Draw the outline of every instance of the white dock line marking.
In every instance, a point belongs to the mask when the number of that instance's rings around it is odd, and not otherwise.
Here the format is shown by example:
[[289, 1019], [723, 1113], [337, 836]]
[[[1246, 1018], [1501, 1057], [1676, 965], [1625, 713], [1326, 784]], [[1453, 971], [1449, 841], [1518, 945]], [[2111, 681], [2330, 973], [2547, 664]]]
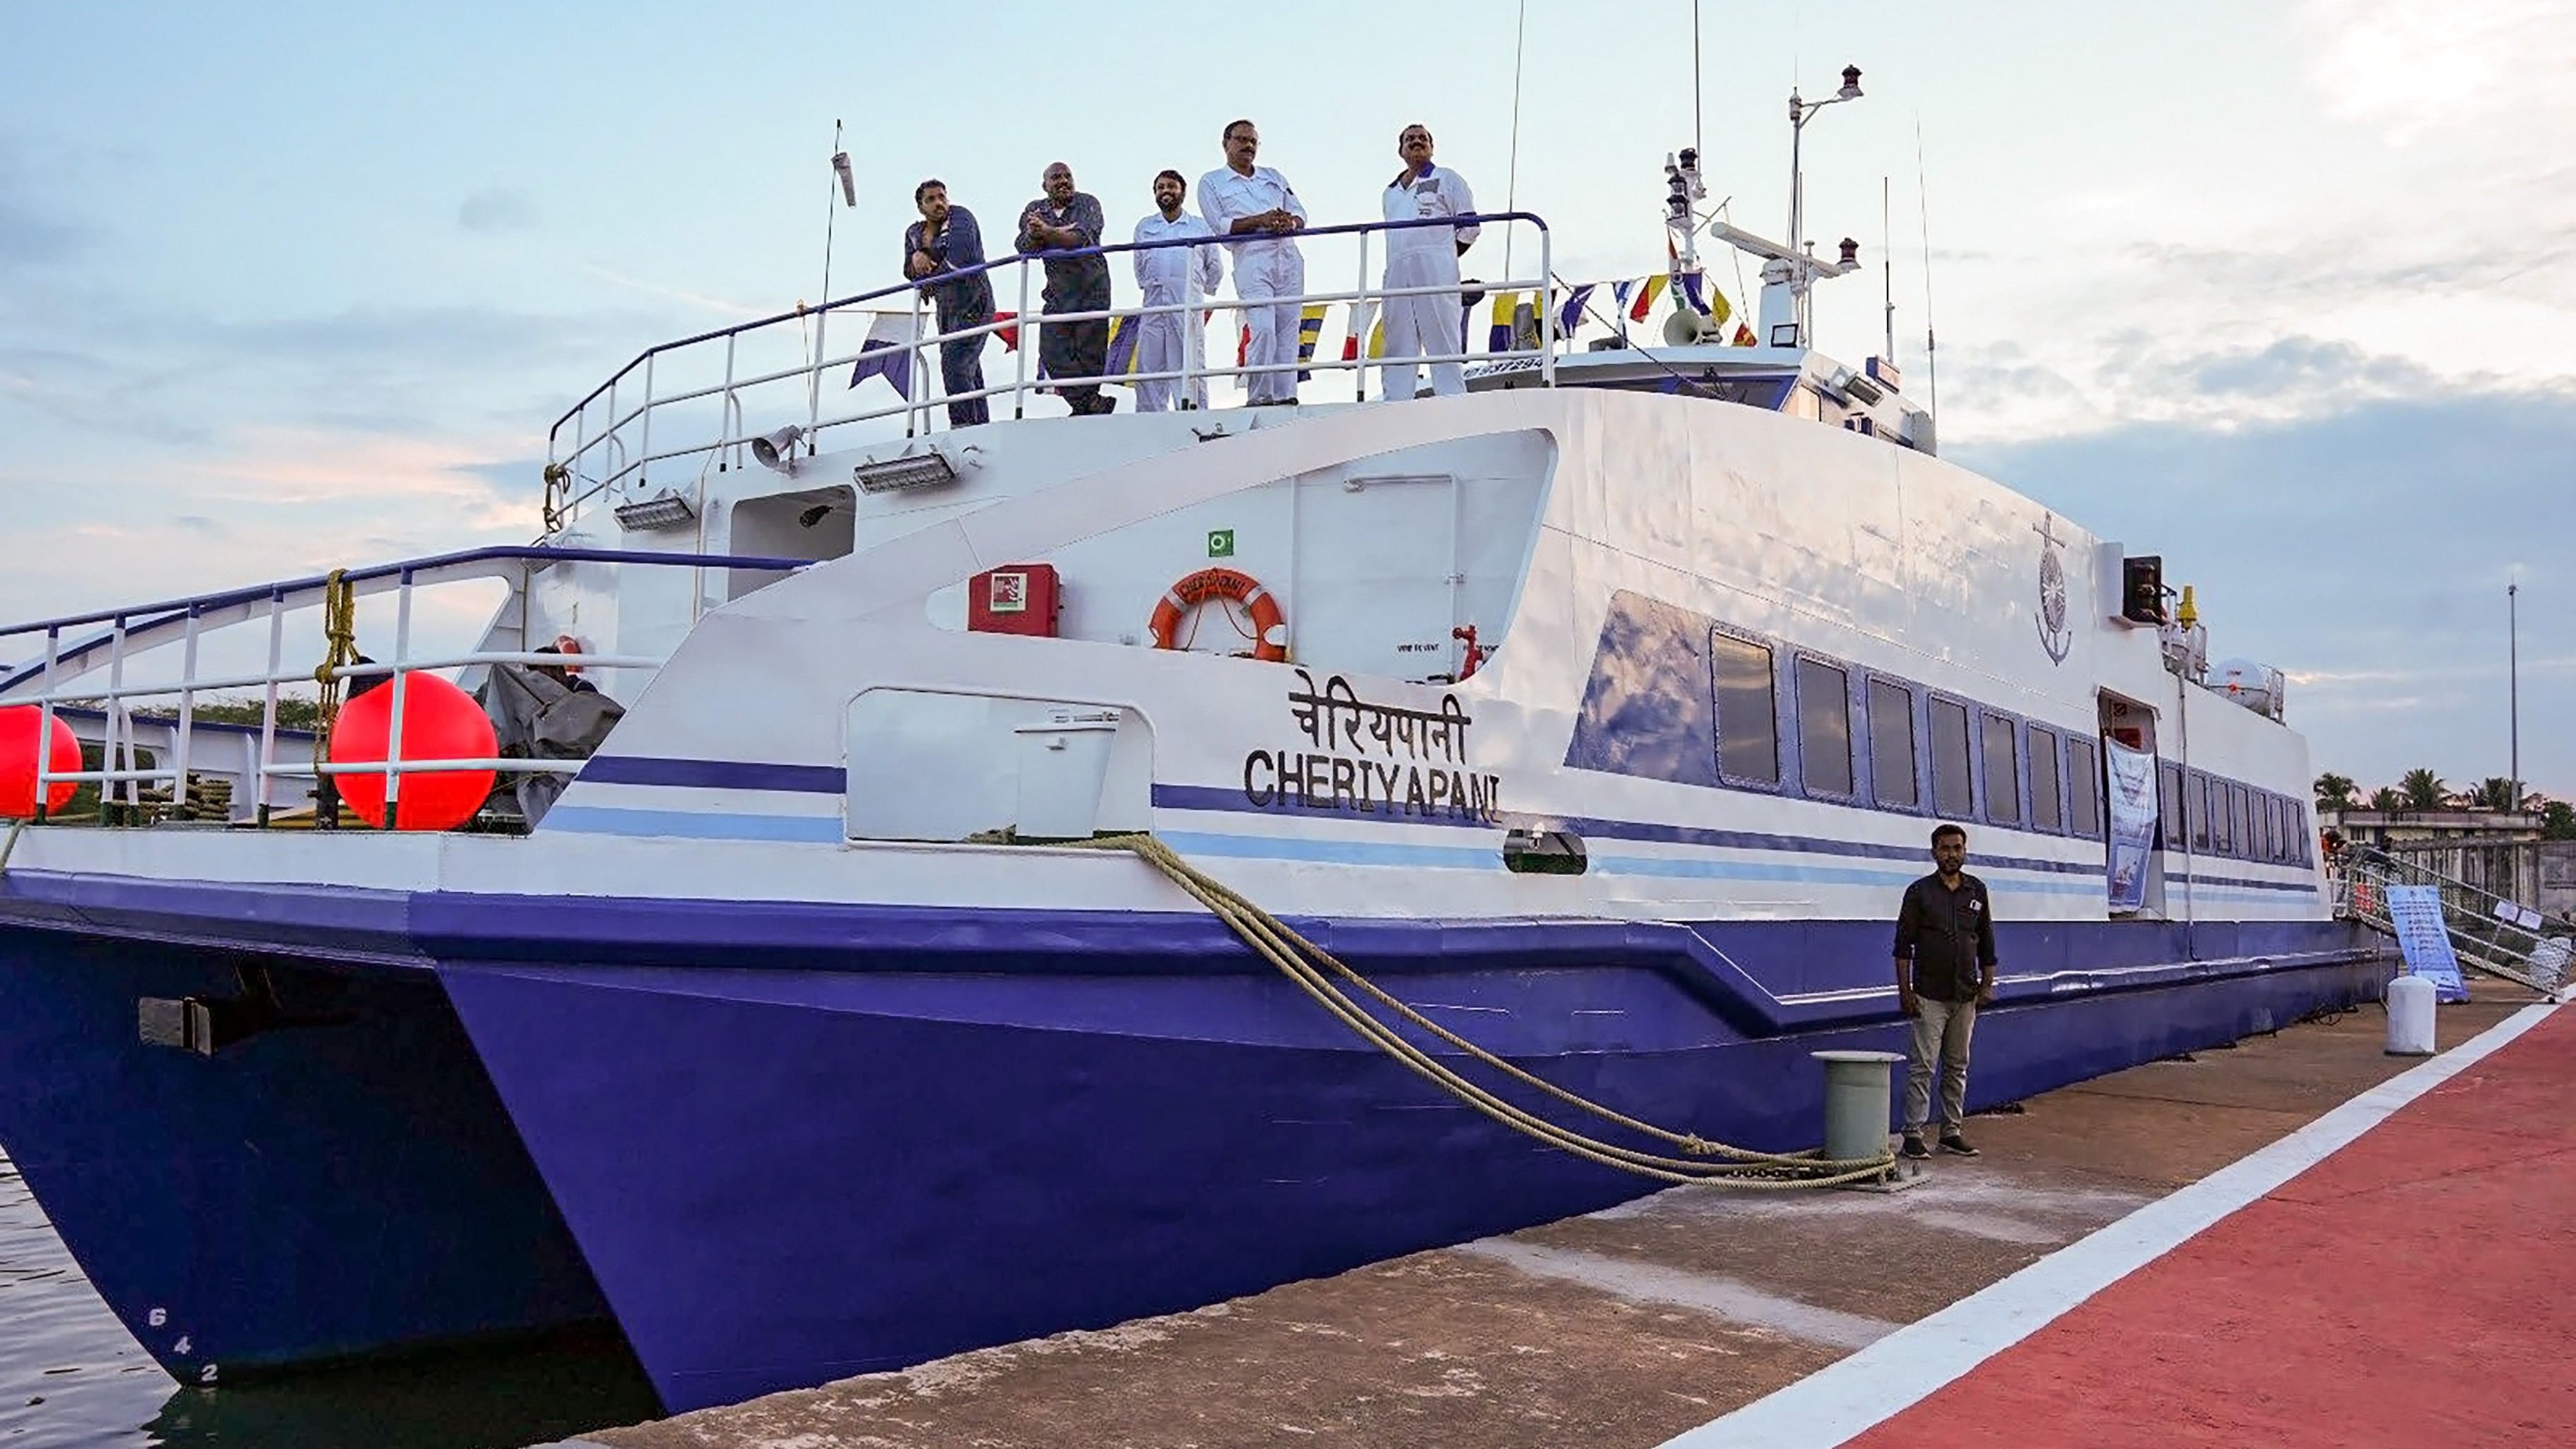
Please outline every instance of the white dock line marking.
[[1885, 1320], [1826, 1308], [1767, 1292], [1734, 1279], [1578, 1250], [1553, 1248], [1505, 1239], [1488, 1239], [1461, 1245], [1456, 1251], [1499, 1261], [1530, 1275], [1580, 1284], [1630, 1303], [1671, 1305], [1709, 1313], [1740, 1326], [1768, 1329], [1808, 1342], [1857, 1349], [1887, 1337], [1901, 1326]]
[[2100, 1291], [2297, 1176], [2407, 1105], [2520, 1036], [2558, 1007], [2540, 1003], [2517, 1013], [2468, 1042], [2362, 1093], [2288, 1136], [1781, 1390], [1666, 1441], [1664, 1449], [1832, 1449], [1904, 1410], [2045, 1326]]

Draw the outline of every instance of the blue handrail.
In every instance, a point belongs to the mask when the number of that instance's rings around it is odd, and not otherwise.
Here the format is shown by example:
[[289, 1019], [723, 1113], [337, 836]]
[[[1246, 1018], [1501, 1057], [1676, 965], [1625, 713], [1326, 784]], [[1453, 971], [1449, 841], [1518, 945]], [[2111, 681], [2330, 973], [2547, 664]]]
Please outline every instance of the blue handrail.
[[[1107, 244], [1092, 247], [1013, 254], [915, 281], [904, 282], [655, 345], [644, 350], [558, 418], [548, 432], [550, 454], [561, 429], [648, 360], [665, 353], [853, 305], [945, 285], [1033, 261], [1061, 260], [1191, 246], [1234, 244], [1238, 239], [1222, 235]], [[1545, 218], [1523, 210], [1440, 218], [1418, 218], [1302, 228], [1286, 235], [1294, 239], [1434, 227], [1454, 228], [1491, 222], [1527, 221], [1547, 232]], [[1249, 234], [1240, 241], [1274, 240], [1282, 234]]]

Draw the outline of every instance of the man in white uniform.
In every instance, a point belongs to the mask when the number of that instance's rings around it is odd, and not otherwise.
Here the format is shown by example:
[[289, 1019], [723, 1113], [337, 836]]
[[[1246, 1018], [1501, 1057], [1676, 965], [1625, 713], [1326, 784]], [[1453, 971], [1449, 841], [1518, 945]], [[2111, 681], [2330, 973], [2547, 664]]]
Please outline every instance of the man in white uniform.
[[[1292, 234], [1306, 224], [1307, 214], [1286, 181], [1275, 169], [1253, 165], [1259, 142], [1253, 122], [1237, 119], [1222, 132], [1228, 166], [1205, 174], [1199, 184], [1199, 211], [1233, 252], [1236, 296], [1249, 304], [1270, 298], [1298, 296], [1303, 290], [1303, 263]], [[1248, 374], [1247, 389], [1252, 405], [1295, 404], [1300, 305], [1292, 303], [1245, 306], [1243, 316], [1250, 333], [1245, 366], [1259, 370]]]
[[[1478, 237], [1480, 227], [1469, 223], [1455, 228], [1424, 226], [1384, 232], [1387, 254], [1384, 285], [1389, 289], [1442, 285], [1448, 290], [1385, 298], [1381, 396], [1398, 401], [1416, 396], [1417, 364], [1395, 359], [1462, 351], [1459, 258]], [[1383, 216], [1389, 221], [1474, 215], [1475, 207], [1467, 184], [1455, 171], [1433, 165], [1433, 139], [1426, 127], [1415, 123], [1399, 133], [1398, 153], [1406, 165], [1384, 191]], [[1431, 392], [1438, 395], [1464, 394], [1462, 364], [1450, 361], [1430, 363]]]
[[[1189, 302], [1189, 310], [1145, 315], [1137, 319], [1136, 371], [1144, 375], [1204, 366], [1198, 302], [1222, 282], [1222, 264], [1216, 246], [1169, 246], [1133, 254], [1135, 275], [1147, 307]], [[1132, 238], [1137, 243], [1216, 235], [1207, 222], [1183, 209], [1187, 185], [1179, 172], [1165, 169], [1154, 178], [1153, 195], [1158, 211], [1139, 220]], [[1170, 410], [1179, 394], [1176, 379], [1138, 381], [1138, 411], [1155, 412]], [[1186, 406], [1203, 410], [1207, 404], [1204, 377], [1192, 377]]]

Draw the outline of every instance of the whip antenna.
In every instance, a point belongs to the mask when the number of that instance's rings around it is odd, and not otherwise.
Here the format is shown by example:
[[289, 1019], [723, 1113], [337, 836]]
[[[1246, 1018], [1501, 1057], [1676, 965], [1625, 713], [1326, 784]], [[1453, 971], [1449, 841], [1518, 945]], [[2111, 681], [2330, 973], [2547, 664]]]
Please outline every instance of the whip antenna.
[[[1516, 30], [1515, 63], [1510, 136], [1509, 166], [1507, 177], [1506, 211], [1516, 211], [1517, 158], [1522, 78], [1522, 64], [1525, 42], [1527, 0], [1520, 0]], [[1504, 278], [1507, 282], [1512, 276], [1511, 263], [1516, 226], [1506, 223], [1504, 228], [1505, 246]]]
[[1918, 166], [1918, 205], [1920, 210], [1925, 292], [1928, 405], [1934, 436], [1938, 438], [1937, 403], [1937, 346], [1934, 334], [1928, 220], [1928, 200], [1925, 189], [1925, 168], [1921, 126], [1918, 115], [1915, 126]]

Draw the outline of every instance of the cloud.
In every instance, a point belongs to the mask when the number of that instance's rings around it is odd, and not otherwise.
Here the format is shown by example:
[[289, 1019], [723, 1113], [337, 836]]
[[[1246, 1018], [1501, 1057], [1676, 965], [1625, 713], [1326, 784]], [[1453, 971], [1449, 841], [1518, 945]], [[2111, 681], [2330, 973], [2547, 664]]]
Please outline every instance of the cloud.
[[527, 195], [515, 189], [500, 187], [486, 187], [473, 192], [460, 203], [457, 216], [458, 225], [465, 230], [483, 233], [499, 233], [525, 230], [535, 226], [537, 215], [535, 205]]
[[2241, 418], [2225, 427], [2179, 421], [2123, 424], [2080, 435], [1952, 447], [1951, 459], [2005, 482], [2135, 553], [2162, 553], [2168, 584], [2192, 583], [2211, 630], [2214, 658], [2250, 657], [2282, 667], [2291, 680], [2290, 721], [2311, 739], [2312, 767], [2383, 780], [2421, 763], [2462, 779], [2506, 771], [2506, 582], [2519, 568], [2524, 775], [2555, 794], [2576, 796], [2576, 737], [2544, 726], [2576, 710], [2576, 663], [2562, 623], [2576, 613], [2576, 576], [2555, 567], [2576, 529], [2576, 494], [2562, 480], [2576, 473], [2576, 390], [2447, 385], [2325, 402], [2313, 375], [2346, 366], [2333, 350], [2302, 346], [2209, 359], [2186, 378], [2233, 366], [2253, 385], [2306, 393], [2316, 411]]
[[2452, 0], [2436, 6], [2417, 0], [2307, 0], [2297, 18], [2315, 44], [2309, 77], [2333, 114], [2375, 127], [2400, 145], [2446, 132], [2481, 131], [2506, 112], [2566, 107], [2564, 87], [2530, 84], [2531, 79], [2576, 71], [2576, 0]]

